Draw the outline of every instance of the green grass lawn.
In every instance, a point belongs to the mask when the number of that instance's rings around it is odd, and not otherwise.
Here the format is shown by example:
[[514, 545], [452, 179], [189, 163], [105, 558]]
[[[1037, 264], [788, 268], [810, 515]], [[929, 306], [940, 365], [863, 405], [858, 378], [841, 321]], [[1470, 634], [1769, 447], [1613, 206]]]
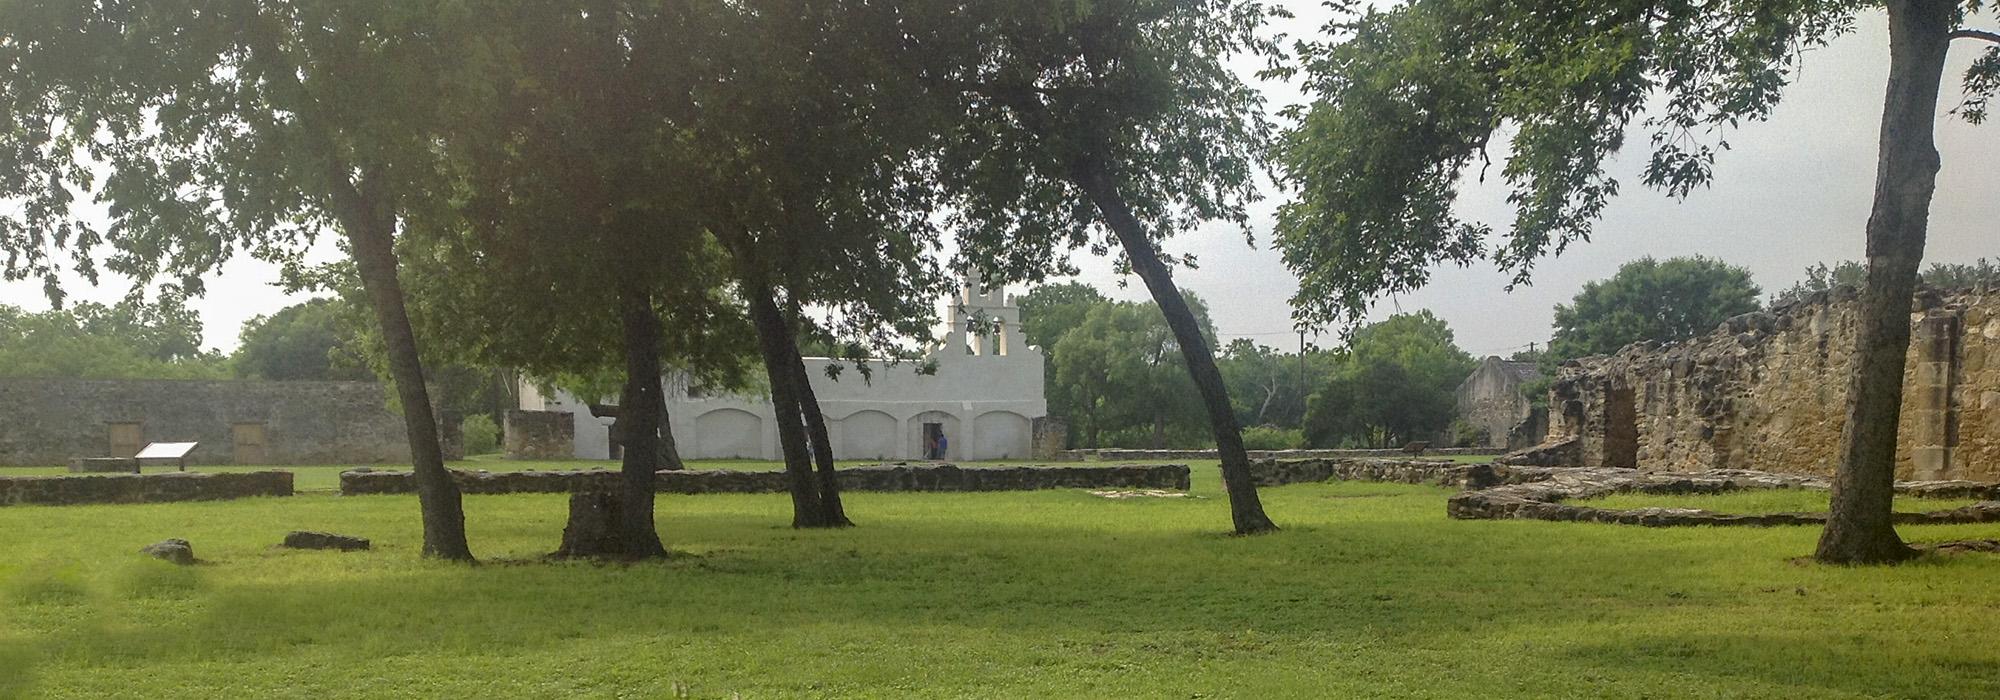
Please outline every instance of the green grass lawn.
[[[1720, 513], [1753, 514], [1788, 512], [1823, 513], [1829, 510], [1829, 491], [1794, 489], [1766, 489], [1704, 495], [1621, 494], [1594, 499], [1574, 500], [1571, 504], [1609, 509], [1629, 509], [1654, 507], [1702, 509]], [[1898, 496], [1893, 503], [1897, 512], [1923, 512], [1954, 509], [1977, 503], [1978, 499], [1939, 499]]]
[[[261, 472], [265, 470], [281, 470], [292, 473], [292, 488], [301, 492], [339, 492], [341, 473], [361, 465], [382, 470], [408, 470], [408, 464], [280, 464], [280, 466], [190, 466], [187, 472]], [[509, 460], [497, 454], [481, 454], [446, 464], [455, 470], [487, 470], [491, 472], [521, 472], [525, 470], [616, 470], [618, 463], [612, 460]], [[761, 462], [757, 460], [688, 460], [689, 470], [751, 470], [755, 472], [784, 469], [782, 462]], [[0, 476], [52, 476], [71, 473], [65, 466], [0, 466]], [[174, 471], [173, 467], [148, 464], [144, 470], [148, 475]], [[1016, 459], [1004, 462], [959, 462], [968, 466], [987, 466], [991, 464], [1027, 464]], [[883, 463], [875, 460], [841, 461], [839, 466], [858, 466]], [[1054, 462], [1054, 464], [1120, 464], [1120, 462]], [[1133, 464], [1171, 464], [1177, 460], [1155, 460]], [[100, 476], [100, 474], [78, 474], [78, 476]]]
[[[1284, 533], [1252, 538], [1223, 537], [1228, 512], [1211, 465], [1197, 470], [1196, 499], [1102, 500], [1077, 491], [965, 494], [849, 494], [848, 509], [862, 527], [836, 532], [793, 532], [785, 495], [661, 496], [660, 529], [679, 558], [634, 566], [537, 561], [558, 542], [565, 500], [561, 495], [468, 496], [471, 543], [488, 564], [469, 567], [420, 561], [415, 497], [307, 495], [283, 499], [126, 506], [0, 507], [0, 697], [670, 697], [682, 690], [694, 697], [1739, 697], [2000, 697], [2000, 556], [1946, 556], [1888, 569], [1843, 569], [1795, 563], [1817, 537], [1815, 528], [1646, 528], [1530, 521], [1449, 521], [1443, 488], [1378, 484], [1311, 484], [1262, 490]], [[291, 552], [271, 548], [287, 529], [324, 529], [374, 538], [369, 553]], [[206, 564], [185, 570], [136, 555], [139, 546], [173, 536], [189, 538]], [[1905, 527], [1912, 540], [2000, 537], [2000, 525]]]

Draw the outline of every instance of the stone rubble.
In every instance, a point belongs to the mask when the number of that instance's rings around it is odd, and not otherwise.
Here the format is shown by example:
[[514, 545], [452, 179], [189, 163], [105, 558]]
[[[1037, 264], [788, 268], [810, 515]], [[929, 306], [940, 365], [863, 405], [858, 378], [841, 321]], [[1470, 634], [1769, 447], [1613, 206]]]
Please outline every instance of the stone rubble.
[[184, 539], [175, 538], [166, 540], [141, 548], [140, 553], [178, 565], [185, 566], [193, 565], [197, 561], [192, 550], [190, 542]]
[[[1825, 523], [1825, 513], [1726, 514], [1697, 509], [1672, 508], [1606, 509], [1565, 502], [1625, 493], [1684, 495], [1711, 494], [1760, 489], [1830, 490], [1830, 480], [1816, 476], [1741, 470], [1712, 470], [1700, 472], [1652, 472], [1626, 469], [1520, 466], [1496, 463], [1466, 464], [1426, 460], [1334, 460], [1267, 460], [1252, 464], [1252, 473], [1259, 486], [1343, 480], [1439, 485], [1465, 489], [1447, 501], [1447, 514], [1454, 519], [1524, 519], [1625, 524], [1655, 527], [1816, 525]], [[1956, 509], [1893, 515], [1897, 524], [1944, 524], [2000, 522], [2000, 484], [1954, 480], [1896, 482], [1896, 493], [1920, 498], [1981, 499], [1979, 503]]]

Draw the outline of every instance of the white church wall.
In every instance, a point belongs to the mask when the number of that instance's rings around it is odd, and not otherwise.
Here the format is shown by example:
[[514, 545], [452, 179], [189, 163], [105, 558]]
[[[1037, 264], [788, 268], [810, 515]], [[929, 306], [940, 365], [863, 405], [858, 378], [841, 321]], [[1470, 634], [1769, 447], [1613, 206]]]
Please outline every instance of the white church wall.
[[733, 458], [756, 459], [766, 458], [762, 436], [765, 417], [737, 408], [723, 408], [704, 413], [696, 417], [692, 454], [683, 457], [697, 459], [726, 459]]
[[1020, 459], [1030, 456], [1031, 444], [1030, 420], [1019, 414], [1008, 411], [989, 411], [978, 416], [975, 420], [973, 433], [977, 441], [972, 448], [976, 459]]
[[[806, 370], [824, 415], [837, 458], [849, 460], [924, 459], [923, 423], [942, 423], [948, 442], [947, 460], [1027, 459], [1032, 453], [1031, 419], [1045, 416], [1042, 351], [1026, 345], [1019, 332], [1020, 314], [1000, 290], [988, 290], [969, 284], [946, 306], [948, 324], [943, 343], [926, 358], [936, 372], [920, 372], [920, 362], [873, 363], [868, 378], [850, 365], [835, 380], [824, 371], [837, 360], [805, 357]], [[684, 459], [781, 459], [773, 409], [766, 396], [734, 394], [692, 396], [683, 380], [671, 376], [663, 380], [671, 428]], [[591, 417], [587, 406], [566, 396], [543, 397], [523, 390], [522, 408], [570, 411], [575, 417], [577, 457], [595, 459], [609, 458], [608, 420]], [[967, 330], [975, 318], [995, 331], [983, 337]]]
[[899, 455], [897, 445], [900, 434], [899, 421], [889, 414], [879, 410], [867, 409], [858, 411], [838, 420], [840, 438], [833, 440], [837, 445], [836, 454], [837, 459], [856, 460], [893, 459]]

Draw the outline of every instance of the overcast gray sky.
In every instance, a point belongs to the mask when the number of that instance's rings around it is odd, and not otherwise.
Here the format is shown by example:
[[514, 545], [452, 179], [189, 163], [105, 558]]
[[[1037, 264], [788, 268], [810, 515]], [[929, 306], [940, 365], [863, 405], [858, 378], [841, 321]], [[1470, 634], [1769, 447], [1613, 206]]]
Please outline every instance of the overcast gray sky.
[[[1609, 276], [1624, 262], [1642, 256], [1708, 255], [1748, 268], [1768, 293], [1791, 285], [1811, 263], [1860, 258], [1874, 172], [1876, 134], [1886, 73], [1886, 21], [1873, 14], [1863, 18], [1857, 32], [1806, 58], [1802, 75], [1768, 122], [1749, 125], [1729, 137], [1734, 149], [1719, 156], [1715, 185], [1679, 202], [1643, 188], [1638, 177], [1645, 159], [1645, 135], [1636, 133], [1612, 170], [1625, 186], [1596, 228], [1597, 238], [1539, 266], [1533, 286], [1506, 292], [1506, 277], [1488, 266], [1437, 271], [1428, 289], [1378, 303], [1375, 315], [1429, 308], [1455, 328], [1460, 345], [1476, 355], [1501, 354], [1548, 339], [1554, 304], [1566, 301], [1587, 281]], [[1207, 300], [1223, 337], [1246, 336], [1278, 348], [1297, 345], [1287, 301], [1297, 285], [1275, 251], [1261, 244], [1253, 249], [1232, 229], [1184, 232], [1167, 245], [1172, 252], [1197, 254], [1201, 268], [1179, 272], [1176, 280]], [[1980, 257], [2000, 257], [2000, 123], [1977, 128], [1944, 116], [1936, 132], [1944, 163], [1932, 216], [1926, 262], [1969, 262]], [[275, 267], [240, 257], [209, 283], [209, 295], [193, 303], [203, 316], [209, 346], [233, 350], [241, 322], [298, 301], [269, 286], [277, 277]], [[1499, 183], [1467, 186], [1460, 207], [1464, 215], [1504, 227], [1512, 216]], [[1107, 261], [1079, 256], [1085, 280], [1120, 298], [1141, 299], [1146, 295], [1135, 279], [1122, 290]], [[1317, 3], [1289, 3], [1300, 16], [1276, 29], [1294, 37], [1314, 34], [1326, 16]], [[0, 302], [38, 309], [48, 306], [36, 284], [0, 284]], [[1943, 106], [1957, 105], [1956, 77], [1975, 54], [1972, 45], [1954, 48]], [[112, 301], [124, 294], [125, 284], [114, 280], [97, 289], [72, 288], [72, 298]], [[1300, 99], [1288, 85], [1265, 85], [1275, 108]], [[1257, 211], [1255, 229], [1267, 236], [1278, 192]], [[313, 257], [332, 257], [331, 245], [323, 244]]]

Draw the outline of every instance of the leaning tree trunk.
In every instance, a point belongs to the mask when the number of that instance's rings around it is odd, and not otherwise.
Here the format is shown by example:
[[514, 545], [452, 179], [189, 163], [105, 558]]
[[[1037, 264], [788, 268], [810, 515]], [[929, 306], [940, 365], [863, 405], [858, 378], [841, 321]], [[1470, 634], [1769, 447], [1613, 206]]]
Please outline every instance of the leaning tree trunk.
[[1891, 58], [1880, 136], [1877, 179], [1872, 212], [1867, 225], [1868, 273], [1861, 299], [1862, 310], [1856, 339], [1855, 370], [1850, 380], [1847, 420], [1843, 433], [1842, 459], [1834, 480], [1830, 514], [1814, 557], [1821, 562], [1847, 564], [1891, 563], [1909, 558], [1915, 553], [1901, 541], [1892, 524], [1893, 481], [1905, 364], [1911, 333], [1910, 311], [1926, 237], [1929, 211], [1940, 163], [1934, 140], [1936, 105], [1957, 2], [1953, 0], [1894, 0], [1889, 3]]
[[823, 520], [829, 527], [850, 527], [855, 524], [846, 516], [838, 485], [833, 452], [825, 419], [810, 383], [810, 377], [793, 341], [791, 345], [794, 370], [793, 378], [814, 459]]
[[1230, 502], [1233, 524], [1237, 534], [1256, 534], [1278, 529], [1264, 512], [1249, 469], [1249, 463], [1239, 427], [1221, 375], [1197, 321], [1143, 227], [1131, 211], [1107, 171], [1098, 162], [1078, 162], [1072, 173], [1076, 184], [1085, 191], [1120, 242], [1134, 271], [1142, 278], [1173, 331], [1206, 408], [1216, 440], [1223, 478]]
[[663, 421], [661, 354], [662, 333], [661, 322], [647, 294], [633, 290], [622, 290], [618, 300], [623, 330], [626, 378], [621, 395], [618, 422], [623, 445], [617, 526], [621, 532], [617, 540], [627, 551], [618, 553], [631, 558], [661, 557], [667, 554], [657, 532], [654, 514], [656, 473], [659, 467], [659, 434]]
[[745, 288], [769, 383], [777, 428], [794, 507], [793, 528], [835, 527], [826, 520], [815, 478], [795, 384], [792, 358], [796, 355], [784, 320], [775, 302], [769, 284], [746, 275]]
[[341, 228], [350, 245], [358, 273], [380, 327], [390, 370], [402, 408], [424, 531], [423, 555], [451, 560], [470, 561], [475, 560], [467, 542], [461, 493], [445, 467], [438, 428], [425, 380], [419, 349], [406, 309], [394, 249], [395, 215], [371, 186], [378, 178], [364, 176], [361, 188], [350, 187], [344, 167], [329, 168], [336, 185], [333, 200]]
[[677, 443], [674, 438], [669, 414], [666, 405], [665, 391], [658, 392], [659, 416], [659, 449], [658, 468], [662, 470], [677, 471], [685, 470], [686, 465], [678, 453]]

